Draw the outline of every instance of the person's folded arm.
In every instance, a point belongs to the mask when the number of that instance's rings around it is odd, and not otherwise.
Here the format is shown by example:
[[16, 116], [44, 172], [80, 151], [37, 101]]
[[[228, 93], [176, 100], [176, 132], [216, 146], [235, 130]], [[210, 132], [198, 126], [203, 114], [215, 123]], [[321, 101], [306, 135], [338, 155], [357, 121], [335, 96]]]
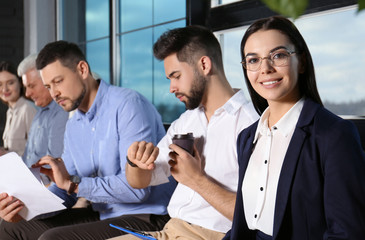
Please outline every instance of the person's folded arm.
[[149, 196], [150, 192], [150, 188], [139, 189], [135, 189], [130, 186], [124, 176], [120, 174], [115, 176], [105, 177], [97, 177], [93, 178], [89, 177], [83, 177], [81, 183], [79, 184], [77, 196], [85, 198], [92, 202], [99, 203], [137, 203], [145, 201]]
[[[83, 177], [78, 187], [78, 197], [84, 197], [92, 202], [113, 203], [137, 203], [145, 201], [149, 197], [150, 191], [150, 187], [139, 189], [132, 188], [127, 181], [125, 174], [126, 159], [128, 147], [134, 142], [141, 141], [151, 142], [156, 145], [158, 140], [165, 134], [161, 119], [156, 119], [155, 110], [146, 106], [146, 103], [137, 97], [132, 97], [122, 103], [118, 108], [117, 116], [114, 117], [117, 121], [117, 136], [110, 136], [118, 139], [118, 153], [108, 153], [104, 156], [102, 153], [99, 157], [103, 157], [118, 158], [118, 163], [114, 161], [114, 166], [100, 165], [98, 171], [103, 173], [105, 176], [87, 177]], [[108, 149], [108, 141], [106, 141], [104, 147], [100, 147], [104, 151]], [[99, 160], [99, 163], [104, 163], [104, 160]], [[109, 159], [109, 163], [113, 162], [113, 159]]]

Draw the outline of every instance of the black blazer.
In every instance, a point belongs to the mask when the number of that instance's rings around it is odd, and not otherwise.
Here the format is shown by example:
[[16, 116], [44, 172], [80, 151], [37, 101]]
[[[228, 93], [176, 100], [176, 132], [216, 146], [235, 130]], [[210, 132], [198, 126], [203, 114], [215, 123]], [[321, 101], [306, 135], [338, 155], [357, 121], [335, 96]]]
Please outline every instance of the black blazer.
[[[274, 217], [273, 239], [311, 240], [330, 239], [365, 239], [365, 155], [361, 147], [359, 134], [353, 124], [333, 114], [308, 98], [305, 102], [284, 160], [278, 184]], [[240, 133], [237, 142], [237, 146], [239, 166], [239, 182], [233, 223], [232, 228], [226, 235], [224, 239], [241, 239], [246, 240], [255, 239], [255, 231], [248, 229], [244, 214], [242, 194], [242, 184], [245, 172], [254, 146], [253, 141], [258, 121]]]

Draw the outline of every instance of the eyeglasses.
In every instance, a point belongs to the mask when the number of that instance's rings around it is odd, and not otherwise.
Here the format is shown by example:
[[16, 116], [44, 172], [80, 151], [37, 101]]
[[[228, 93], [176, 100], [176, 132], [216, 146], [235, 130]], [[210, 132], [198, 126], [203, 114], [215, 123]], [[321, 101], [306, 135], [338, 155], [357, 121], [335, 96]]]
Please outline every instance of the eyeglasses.
[[271, 66], [276, 67], [282, 66], [286, 66], [288, 62], [289, 57], [296, 52], [285, 49], [280, 49], [270, 53], [268, 57], [264, 57], [250, 56], [250, 55], [245, 57], [244, 61], [241, 62], [244, 68], [250, 71], [256, 71], [260, 70], [261, 66], [262, 60], [267, 59]]

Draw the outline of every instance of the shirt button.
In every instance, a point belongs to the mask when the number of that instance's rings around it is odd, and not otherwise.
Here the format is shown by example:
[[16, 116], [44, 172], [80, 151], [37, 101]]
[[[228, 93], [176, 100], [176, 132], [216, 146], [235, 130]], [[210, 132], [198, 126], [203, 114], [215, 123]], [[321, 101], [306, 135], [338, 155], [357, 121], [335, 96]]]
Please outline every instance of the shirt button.
[[275, 130], [277, 130], [277, 127], [275, 126], [272, 128]]
[[92, 131], [95, 131], [95, 128], [93, 126]]
[[257, 214], [256, 215], [255, 213], [254, 218], [257, 218]]
[[268, 161], [266, 160], [265, 159], [264, 164], [267, 164]]
[[260, 187], [260, 191], [263, 191], [263, 187]]

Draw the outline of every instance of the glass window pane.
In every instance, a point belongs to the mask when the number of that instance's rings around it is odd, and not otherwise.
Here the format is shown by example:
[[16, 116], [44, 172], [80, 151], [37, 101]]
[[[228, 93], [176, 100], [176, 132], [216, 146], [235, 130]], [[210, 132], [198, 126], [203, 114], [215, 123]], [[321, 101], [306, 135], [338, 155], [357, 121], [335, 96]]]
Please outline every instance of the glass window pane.
[[60, 39], [76, 43], [84, 42], [86, 38], [85, 27], [85, 2], [83, 1], [65, 0], [61, 0], [58, 5], [60, 11], [59, 22], [60, 22], [58, 31], [60, 35]]
[[313, 16], [298, 19], [295, 23], [305, 39], [312, 54], [316, 72], [317, 82], [318, 89], [325, 106], [335, 113], [341, 115], [365, 115], [365, 75], [361, 74], [364, 67], [365, 59], [365, 49], [364, 45], [365, 33], [365, 11], [357, 13], [355, 8], [349, 9], [347, 8], [341, 11], [323, 13]]
[[86, 40], [89, 40], [107, 36], [109, 36], [109, 1], [91, 0], [87, 0], [86, 3]]
[[121, 77], [120, 79], [122, 87], [130, 88], [135, 90], [139, 92], [152, 102], [153, 97], [152, 94], [153, 89], [152, 80], [152, 63], [153, 59], [152, 50], [152, 28], [142, 30], [122, 35], [121, 40]]
[[[161, 115], [164, 122], [171, 122], [180, 116], [181, 113], [185, 111], [185, 105], [176, 98], [174, 94], [170, 93], [169, 88], [170, 90], [170, 81], [166, 77], [163, 64], [163, 61], [160, 61], [155, 58], [154, 59], [154, 104]], [[169, 24], [162, 25], [154, 28], [154, 42], [156, 42], [159, 36], [167, 30], [179, 27], [185, 27], [185, 21], [180, 21]]]
[[[346, 8], [341, 10], [327, 12], [309, 16], [305, 16], [295, 21], [295, 24], [303, 36], [311, 52], [315, 68], [319, 93], [325, 106], [334, 113], [340, 115], [352, 115], [365, 116], [365, 75], [361, 73], [364, 66], [365, 58], [365, 51], [363, 38], [365, 40], [365, 10], [356, 14], [356, 8]], [[233, 87], [244, 87], [248, 98], [246, 86], [244, 86], [244, 77], [240, 63], [241, 59], [240, 52], [240, 43], [246, 29], [244, 28], [215, 34], [222, 34], [224, 37], [219, 37], [222, 45], [225, 70], [228, 79]]]
[[152, 0], [145, 0], [141, 1], [131, 0], [119, 0], [120, 12], [120, 32], [125, 32], [144, 27], [152, 25]]
[[220, 42], [222, 48], [222, 52], [225, 72], [228, 80], [233, 88], [243, 89], [245, 93], [247, 98], [249, 98], [249, 94], [244, 80], [244, 77], [241, 63], [240, 46], [241, 41], [244, 34], [248, 27], [237, 29], [234, 31], [230, 31], [223, 34], [215, 34]]
[[87, 43], [86, 46], [86, 58], [90, 66], [91, 70], [91, 71], [96, 73], [105, 81], [109, 83], [110, 83], [110, 71], [109, 66], [110, 68], [109, 43], [109, 38], [105, 39], [104, 39]]
[[[154, 0], [154, 24], [157, 24], [181, 18], [185, 18], [186, 14], [186, 1], [184, 0]], [[170, 10], [173, 9], [173, 11]]]

